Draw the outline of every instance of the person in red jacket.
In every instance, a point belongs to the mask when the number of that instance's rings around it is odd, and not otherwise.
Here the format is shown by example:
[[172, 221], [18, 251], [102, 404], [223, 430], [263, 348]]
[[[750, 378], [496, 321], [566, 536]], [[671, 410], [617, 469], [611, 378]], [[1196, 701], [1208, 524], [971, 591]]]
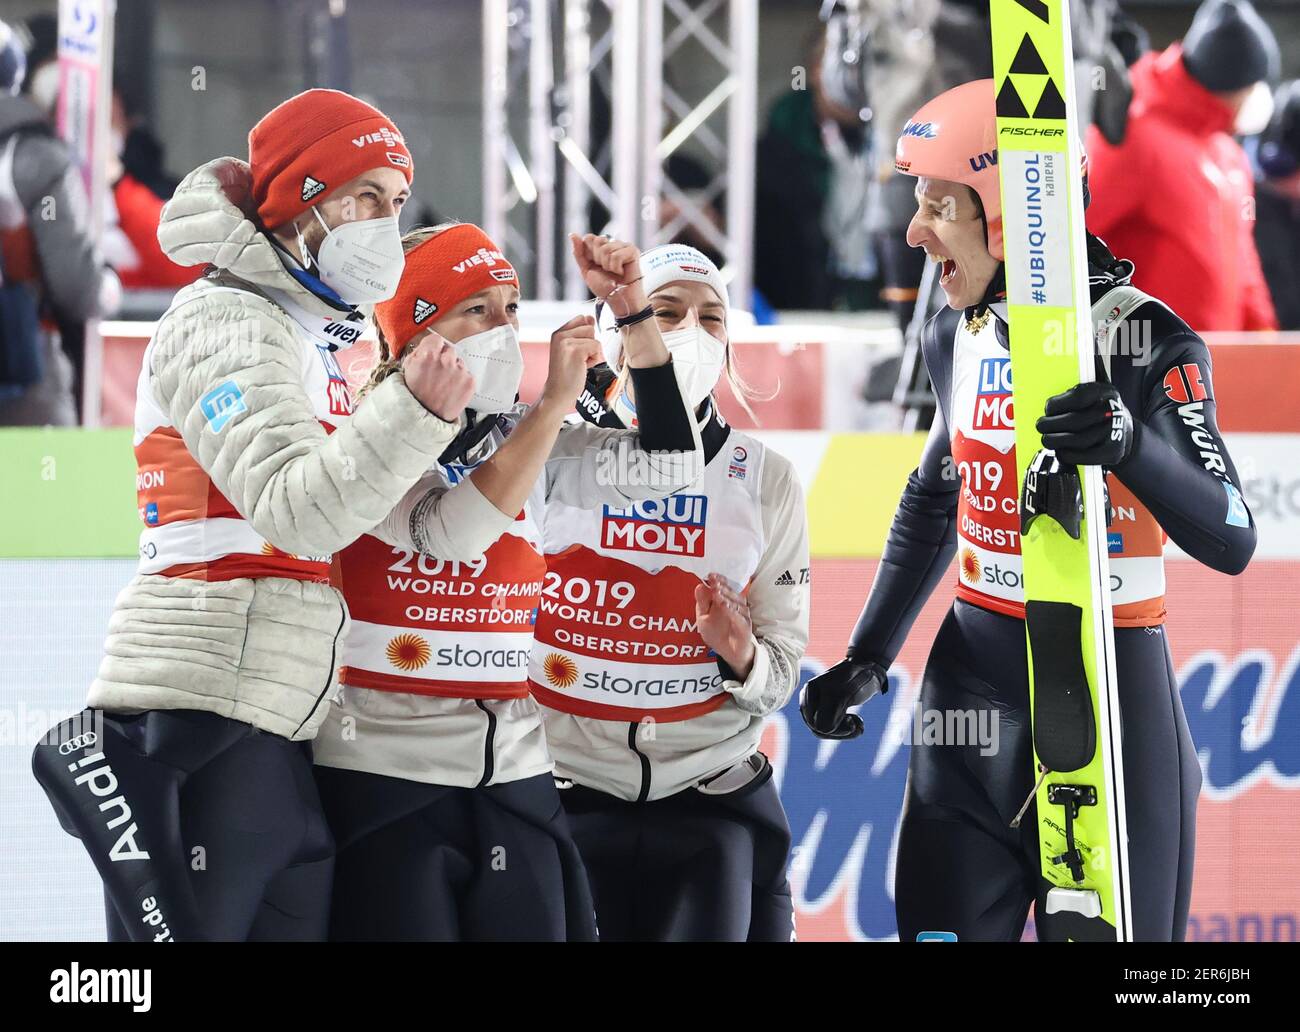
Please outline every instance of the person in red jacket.
[[108, 176], [117, 226], [125, 238], [125, 245], [108, 257], [125, 289], [178, 288], [194, 281], [204, 273], [204, 266], [185, 267], [172, 262], [163, 252], [157, 238], [158, 228], [166, 198], [160, 196], [148, 185], [126, 168], [123, 159], [124, 142], [131, 127], [126, 103], [121, 93], [114, 88], [111, 112], [111, 148], [108, 157]]
[[1185, 39], [1161, 52], [1145, 54], [1131, 69], [1134, 94], [1126, 136], [1118, 147], [1107, 143], [1095, 127], [1088, 129], [1087, 144], [1095, 200], [1087, 215], [1088, 228], [1135, 263], [1134, 285], [1163, 300], [1196, 331], [1243, 331], [1276, 329], [1276, 317], [1254, 240], [1254, 184], [1248, 158], [1232, 134], [1245, 131], [1255, 94], [1278, 75], [1279, 55], [1275, 36], [1247, 0], [1209, 0], [1200, 8]]

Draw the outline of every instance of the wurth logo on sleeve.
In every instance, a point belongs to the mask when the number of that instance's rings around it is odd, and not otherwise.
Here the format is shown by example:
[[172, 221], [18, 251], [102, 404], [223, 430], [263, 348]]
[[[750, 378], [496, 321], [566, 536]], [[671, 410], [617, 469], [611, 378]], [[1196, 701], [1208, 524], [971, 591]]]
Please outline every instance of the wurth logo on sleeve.
[[1199, 451], [1204, 467], [1222, 478], [1227, 479], [1227, 468], [1215, 438], [1208, 429], [1204, 408], [1205, 401], [1212, 399], [1197, 363], [1186, 363], [1172, 368], [1164, 375], [1163, 386], [1165, 392], [1178, 406], [1178, 413], [1183, 423], [1189, 429], [1191, 439]]
[[606, 549], [658, 553], [696, 557], [704, 556], [707, 509], [707, 496], [676, 494], [666, 498], [640, 502], [626, 508], [604, 507], [601, 532], [601, 546]]
[[1165, 392], [1176, 404], [1205, 401], [1209, 396], [1200, 368], [1196, 363], [1186, 363], [1169, 369], [1164, 378], [1163, 385]]

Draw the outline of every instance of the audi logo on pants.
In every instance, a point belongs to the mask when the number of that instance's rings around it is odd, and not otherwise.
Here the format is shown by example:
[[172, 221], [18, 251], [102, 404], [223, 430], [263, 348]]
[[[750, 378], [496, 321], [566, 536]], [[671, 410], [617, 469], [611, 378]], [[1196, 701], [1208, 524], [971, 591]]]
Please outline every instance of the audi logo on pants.
[[98, 738], [95, 731], [87, 731], [68, 741], [60, 744], [59, 749], [60, 755], [68, 755], [80, 749], [97, 745]]

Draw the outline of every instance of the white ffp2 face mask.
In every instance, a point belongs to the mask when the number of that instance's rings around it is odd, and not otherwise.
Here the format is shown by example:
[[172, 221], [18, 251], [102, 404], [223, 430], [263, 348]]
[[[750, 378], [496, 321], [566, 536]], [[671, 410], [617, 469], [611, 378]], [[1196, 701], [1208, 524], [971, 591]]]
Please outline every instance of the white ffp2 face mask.
[[315, 261], [320, 279], [350, 305], [371, 304], [389, 299], [396, 293], [405, 261], [397, 219], [392, 216], [361, 221], [351, 221], [333, 229], [328, 227], [317, 209], [313, 208], [313, 212], [327, 234], [321, 243]]
[[452, 345], [474, 380], [475, 392], [467, 405], [477, 413], [494, 413], [506, 411], [514, 405], [523, 374], [523, 359], [517, 330], [509, 323], [464, 338]]
[[60, 83], [60, 68], [57, 61], [49, 61], [40, 68], [30, 80], [29, 90], [32, 101], [52, 119], [57, 105]]
[[1274, 98], [1266, 83], [1260, 82], [1255, 84], [1235, 116], [1234, 131], [1236, 135], [1251, 136], [1261, 133], [1268, 127], [1274, 112]]
[[727, 345], [698, 326], [663, 333], [662, 338], [672, 358], [674, 368], [683, 396], [693, 411], [711, 394], [725, 366]]

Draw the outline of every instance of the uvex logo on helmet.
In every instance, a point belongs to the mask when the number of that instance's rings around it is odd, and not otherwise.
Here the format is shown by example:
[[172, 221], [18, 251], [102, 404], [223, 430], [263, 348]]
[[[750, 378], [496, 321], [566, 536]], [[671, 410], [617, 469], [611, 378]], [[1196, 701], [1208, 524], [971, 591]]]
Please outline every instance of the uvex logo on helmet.
[[380, 143], [387, 147], [392, 147], [405, 143], [403, 136], [396, 130], [387, 126], [383, 126], [379, 130], [352, 138], [351, 142], [355, 147], [362, 148], [371, 144]]

